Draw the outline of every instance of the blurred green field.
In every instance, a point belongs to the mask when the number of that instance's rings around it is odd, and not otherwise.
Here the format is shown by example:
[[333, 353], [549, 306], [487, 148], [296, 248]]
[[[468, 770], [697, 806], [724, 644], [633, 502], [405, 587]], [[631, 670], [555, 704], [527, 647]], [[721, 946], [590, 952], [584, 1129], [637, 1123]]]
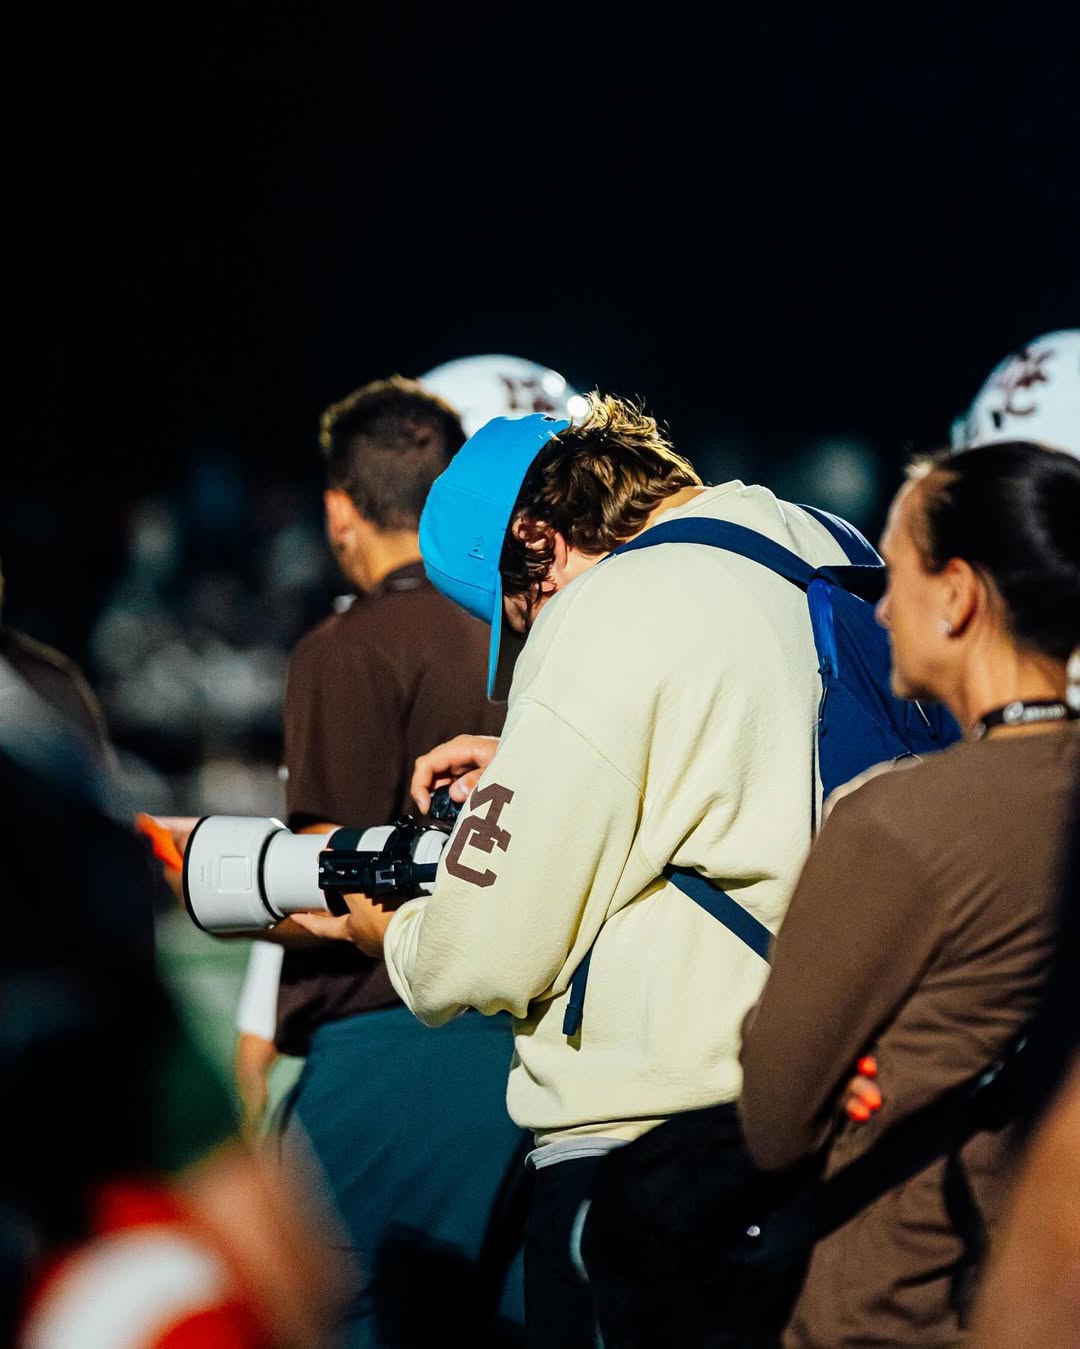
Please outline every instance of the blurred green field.
[[[236, 1037], [235, 1016], [251, 943], [243, 940], [220, 940], [203, 933], [181, 912], [163, 914], [158, 923], [157, 938], [159, 964], [162, 976], [176, 1000], [185, 1023], [200, 1048], [232, 1088], [233, 1082], [233, 1061]], [[303, 1059], [283, 1057], [277, 1061], [271, 1077], [269, 1114], [290, 1089], [303, 1065]]]

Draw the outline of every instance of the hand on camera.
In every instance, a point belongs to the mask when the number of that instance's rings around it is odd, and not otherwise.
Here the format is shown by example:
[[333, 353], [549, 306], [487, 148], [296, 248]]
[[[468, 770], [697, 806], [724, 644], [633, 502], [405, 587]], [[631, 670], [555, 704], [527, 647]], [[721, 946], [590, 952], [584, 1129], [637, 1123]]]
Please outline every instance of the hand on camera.
[[363, 954], [377, 959], [382, 957], [384, 935], [393, 915], [393, 910], [388, 910], [362, 894], [347, 894], [342, 896], [350, 911], [343, 917], [325, 913], [297, 913], [291, 916], [294, 922], [316, 937], [352, 942]]
[[473, 735], [460, 735], [437, 746], [416, 760], [410, 790], [421, 814], [426, 815], [430, 810], [432, 790], [448, 785], [452, 800], [460, 804], [465, 802], [482, 773], [494, 757], [499, 745], [498, 737]]

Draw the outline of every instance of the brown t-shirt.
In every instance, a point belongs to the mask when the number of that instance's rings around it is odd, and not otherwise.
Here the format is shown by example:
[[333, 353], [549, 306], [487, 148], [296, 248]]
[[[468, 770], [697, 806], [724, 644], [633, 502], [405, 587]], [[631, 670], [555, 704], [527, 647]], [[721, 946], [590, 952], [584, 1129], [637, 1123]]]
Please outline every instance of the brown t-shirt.
[[[489, 629], [438, 594], [417, 563], [395, 571], [374, 591], [358, 598], [345, 612], [331, 616], [301, 640], [290, 660], [284, 708], [284, 749], [288, 822], [293, 829], [325, 820], [349, 826], [382, 826], [412, 808], [409, 788], [414, 760], [438, 743], [462, 732], [498, 734], [506, 708], [485, 699]], [[320, 1024], [399, 1002], [382, 963], [343, 943], [312, 950], [286, 950], [282, 971], [276, 1042], [282, 1053], [306, 1054], [312, 1033]]]
[[[869, 1149], [886, 1128], [987, 1067], [1034, 1014], [1053, 948], [1064, 834], [1080, 767], [1080, 731], [1068, 728], [1046, 734], [988, 737], [869, 780], [838, 802], [812, 850], [774, 946], [772, 969], [761, 1002], [744, 1030], [742, 1115], [748, 1144], [759, 1163], [776, 1169], [800, 1160], [831, 1139], [826, 1169], [831, 1173]], [[963, 1332], [949, 1301], [950, 1277], [964, 1249], [945, 1208], [940, 1161], [875, 1202], [818, 1246], [784, 1346], [801, 1348], [910, 1344], [948, 1346], [963, 1343]], [[981, 1132], [964, 1148], [964, 1163], [981, 1212], [992, 1230], [1010, 1184], [1008, 1137]], [[867, 1124], [853, 1125], [841, 1112], [843, 1088], [861, 1054], [875, 1055], [884, 1106]]]

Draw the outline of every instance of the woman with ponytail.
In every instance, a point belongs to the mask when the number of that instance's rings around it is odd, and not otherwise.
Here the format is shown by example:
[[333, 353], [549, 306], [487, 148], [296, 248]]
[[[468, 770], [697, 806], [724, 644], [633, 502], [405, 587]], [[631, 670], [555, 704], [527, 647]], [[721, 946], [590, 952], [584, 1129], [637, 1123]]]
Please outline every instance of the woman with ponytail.
[[[778, 1171], [824, 1151], [827, 1175], [866, 1154], [889, 1129], [980, 1073], [1014, 1043], [1039, 1006], [1055, 945], [1064, 842], [1080, 764], [1080, 460], [1030, 444], [1009, 442], [915, 463], [892, 507], [882, 546], [890, 577], [878, 614], [892, 641], [894, 689], [903, 696], [944, 702], [965, 728], [967, 742], [898, 771], [878, 772], [840, 795], [811, 853], [776, 943], [768, 986], [744, 1038], [742, 1116], [748, 1147], [760, 1166]], [[1007, 1127], [977, 1130], [953, 1158], [941, 1157], [872, 1203], [816, 1247], [784, 1346], [964, 1345], [972, 1279], [1008, 1191], [1014, 1155]], [[874, 1061], [879, 1092], [862, 1124], [844, 1112], [845, 1089], [853, 1064]]]

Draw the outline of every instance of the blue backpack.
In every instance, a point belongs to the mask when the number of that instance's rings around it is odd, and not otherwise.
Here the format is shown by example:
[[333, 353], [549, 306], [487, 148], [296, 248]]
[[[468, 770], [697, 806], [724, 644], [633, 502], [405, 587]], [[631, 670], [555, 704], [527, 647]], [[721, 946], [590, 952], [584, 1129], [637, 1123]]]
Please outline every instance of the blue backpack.
[[[961, 729], [946, 710], [896, 698], [890, 688], [891, 658], [887, 636], [875, 620], [874, 605], [883, 590], [885, 569], [879, 555], [859, 532], [838, 517], [811, 507], [802, 507], [831, 533], [848, 557], [849, 565], [816, 568], [778, 543], [744, 526], [708, 518], [686, 518], [658, 524], [614, 551], [612, 556], [668, 543], [696, 543], [720, 548], [763, 565], [806, 592], [821, 681], [816, 740], [817, 769], [825, 795], [874, 765], [939, 750], [961, 739]], [[697, 870], [667, 866], [663, 875], [767, 961], [772, 933], [754, 915]], [[563, 1033], [572, 1037], [580, 1028], [591, 948], [575, 972], [563, 1024]]]

